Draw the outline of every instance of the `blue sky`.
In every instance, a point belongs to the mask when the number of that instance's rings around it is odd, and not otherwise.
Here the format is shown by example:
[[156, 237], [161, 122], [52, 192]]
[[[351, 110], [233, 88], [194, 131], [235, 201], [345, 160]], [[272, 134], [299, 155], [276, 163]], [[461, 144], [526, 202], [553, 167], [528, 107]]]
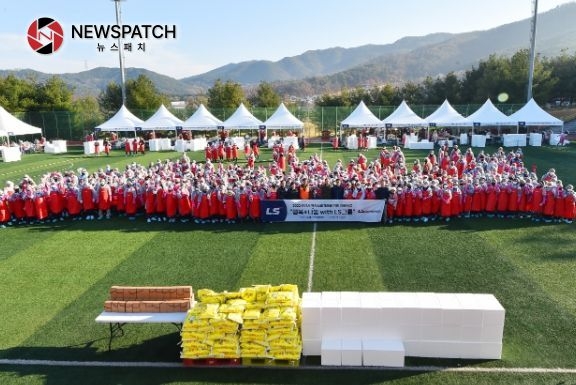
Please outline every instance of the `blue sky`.
[[[483, 30], [530, 17], [533, 0], [324, 0], [289, 0], [283, 1], [265, 0], [167, 0], [162, 1], [128, 0], [121, 2], [123, 24], [168, 24], [177, 26], [177, 39], [151, 40], [134, 39], [131, 43], [145, 42], [146, 52], [125, 52], [126, 67], [142, 67], [177, 78], [199, 74], [227, 64], [251, 60], [279, 60], [284, 57], [294, 56], [309, 50], [324, 49], [338, 46], [347, 48], [368, 44], [389, 44], [405, 36], [421, 36], [436, 32], [456, 33]], [[110, 0], [21, 0], [17, 1], [3, 1], [0, 7], [0, 69], [14, 69], [29, 68], [50, 73], [77, 72], [101, 66], [118, 67], [118, 54], [108, 50], [115, 41], [106, 39], [80, 40], [70, 38], [71, 26], [81, 24], [115, 24], [115, 3]], [[26, 41], [26, 32], [31, 22], [40, 17], [52, 17], [64, 26], [64, 45], [52, 55], [41, 55], [31, 50]], [[539, 14], [557, 6], [575, 0], [539, 0]], [[97, 44], [107, 46], [106, 52], [98, 52]]]

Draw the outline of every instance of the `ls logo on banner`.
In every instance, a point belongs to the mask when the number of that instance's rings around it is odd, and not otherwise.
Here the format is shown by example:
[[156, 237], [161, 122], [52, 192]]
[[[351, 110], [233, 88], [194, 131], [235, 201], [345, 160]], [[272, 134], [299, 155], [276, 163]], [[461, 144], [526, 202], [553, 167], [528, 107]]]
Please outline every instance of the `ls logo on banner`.
[[287, 214], [287, 209], [286, 205], [283, 200], [265, 200], [261, 201], [261, 205], [262, 221], [267, 222], [272, 222], [285, 221]]

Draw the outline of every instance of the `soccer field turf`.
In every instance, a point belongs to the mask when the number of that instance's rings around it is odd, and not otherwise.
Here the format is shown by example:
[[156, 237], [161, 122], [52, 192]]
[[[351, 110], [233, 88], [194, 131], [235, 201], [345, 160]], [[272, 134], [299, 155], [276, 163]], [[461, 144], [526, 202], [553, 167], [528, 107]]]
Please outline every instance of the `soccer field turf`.
[[[576, 289], [572, 282], [575, 270], [575, 232], [571, 224], [536, 224], [527, 219], [461, 219], [446, 223], [378, 225], [352, 223], [217, 224], [145, 223], [142, 217], [134, 221], [114, 217], [111, 221], [65, 222], [2, 229], [0, 256], [0, 359], [78, 360], [85, 361], [179, 362], [179, 336], [173, 325], [129, 325], [125, 327], [126, 335], [113, 340], [112, 350], [108, 351], [108, 327], [94, 322], [112, 285], [191, 285], [196, 289], [233, 290], [254, 284], [295, 283], [304, 292], [311, 280], [312, 290], [469, 292], [494, 294], [506, 309], [506, 319], [502, 360], [485, 362], [456, 360], [406, 359], [407, 366], [428, 365], [500, 368], [575, 368], [576, 346], [571, 342], [575, 331]], [[118, 383], [139, 384], [179, 383], [377, 383], [391, 381], [402, 383], [556, 383], [573, 381], [574, 374], [492, 373], [426, 373], [365, 369], [319, 371], [313, 369], [83, 368], [33, 367], [2, 365], [0, 369], [0, 384]], [[33, 177], [46, 171], [82, 167], [92, 170], [107, 163], [119, 168], [129, 160], [117, 154], [106, 160], [70, 154], [61, 156], [31, 155], [19, 164], [0, 164], [0, 178], [18, 180], [25, 172]], [[566, 184], [576, 180], [573, 169], [575, 150], [547, 148], [525, 149], [527, 164], [537, 164], [540, 173], [553, 165]], [[322, 153], [331, 160], [354, 157], [354, 152], [329, 152]], [[142, 162], [175, 155], [169, 152], [135, 159]], [[426, 152], [411, 152], [407, 157], [423, 157]], [[314, 254], [314, 267], [309, 265]]]

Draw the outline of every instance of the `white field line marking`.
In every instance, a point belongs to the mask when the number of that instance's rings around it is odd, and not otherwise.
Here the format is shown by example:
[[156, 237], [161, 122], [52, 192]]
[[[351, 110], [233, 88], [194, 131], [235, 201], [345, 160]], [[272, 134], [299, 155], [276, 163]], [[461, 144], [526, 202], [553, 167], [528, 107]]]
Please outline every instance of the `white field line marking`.
[[[32, 167], [27, 169], [28, 171], [37, 170], [43, 168], [47, 166], [51, 166], [65, 163], [69, 163], [71, 164], [73, 163], [68, 160], [63, 160], [65, 161], [60, 161], [41, 165], [36, 167]], [[7, 172], [3, 173], [0, 173], [0, 176], [8, 176], [6, 175], [16, 174], [21, 172], [21, 170], [15, 170]], [[22, 176], [24, 175], [23, 173]]]
[[[533, 374], [576, 374], [576, 368], [526, 368], [519, 367], [515, 368], [489, 367], [452, 367], [430, 366], [390, 367], [353, 367], [349, 366], [343, 367], [309, 366], [299, 366], [302, 369], [332, 370], [351, 369], [374, 370], [398, 371], [413, 372], [448, 372], [471, 373], [486, 373]], [[102, 361], [68, 361], [46, 360], [11, 359], [0, 359], [0, 365], [29, 366], [49, 366], [72, 367], [105, 367], [144, 368], [180, 368], [184, 365], [179, 362], [124, 362], [120, 361], [116, 362]], [[225, 368], [243, 368], [243, 366], [229, 366]], [[278, 367], [269, 367], [276, 369]]]
[[308, 279], [307, 292], [311, 292], [312, 288], [313, 280], [314, 267], [314, 263], [316, 244], [316, 242], [317, 222], [314, 222], [313, 228], [312, 239], [310, 255], [309, 262]]

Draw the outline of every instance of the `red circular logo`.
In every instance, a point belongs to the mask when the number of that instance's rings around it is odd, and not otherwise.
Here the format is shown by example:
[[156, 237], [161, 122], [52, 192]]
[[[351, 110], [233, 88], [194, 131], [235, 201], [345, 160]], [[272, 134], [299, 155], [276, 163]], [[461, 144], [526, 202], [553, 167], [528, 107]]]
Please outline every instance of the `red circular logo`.
[[62, 26], [58, 22], [51, 18], [45, 17], [41, 17], [31, 23], [28, 29], [27, 36], [28, 43], [33, 50], [41, 54], [51, 54], [57, 51], [62, 46], [64, 34]]

